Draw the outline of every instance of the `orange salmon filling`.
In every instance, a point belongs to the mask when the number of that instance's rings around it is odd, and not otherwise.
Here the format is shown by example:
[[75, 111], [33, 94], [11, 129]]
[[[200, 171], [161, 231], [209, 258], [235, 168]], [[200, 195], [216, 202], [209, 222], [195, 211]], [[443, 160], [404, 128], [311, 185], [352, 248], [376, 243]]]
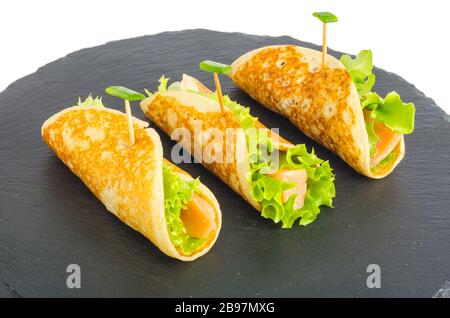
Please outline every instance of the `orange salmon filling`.
[[[371, 168], [376, 166], [392, 152], [401, 140], [403, 134], [396, 133], [391, 129], [381, 122], [375, 122], [373, 126], [375, 132], [378, 138], [375, 146], [375, 150], [374, 154], [370, 157], [370, 164]], [[364, 116], [365, 122], [372, 122], [373, 120], [370, 116], [370, 111], [364, 110]]]
[[194, 193], [191, 198], [185, 209], [182, 209], [181, 212], [180, 217], [189, 236], [199, 238], [208, 238], [215, 229], [216, 227], [215, 217], [215, 213], [214, 209], [208, 201], [204, 199], [200, 196]]
[[378, 140], [375, 147], [375, 152], [371, 158], [371, 168], [377, 165], [393, 151], [402, 138], [401, 134], [395, 132], [384, 124], [385, 123], [377, 122], [374, 125], [374, 130], [378, 137]]
[[307, 175], [306, 170], [300, 169], [298, 170], [282, 169], [268, 176], [272, 177], [272, 178], [287, 182], [296, 182], [296, 186], [292, 188], [286, 190], [282, 192], [281, 197], [283, 204], [288, 200], [291, 195], [296, 195], [294, 202], [294, 209], [298, 209], [303, 208], [307, 190]]

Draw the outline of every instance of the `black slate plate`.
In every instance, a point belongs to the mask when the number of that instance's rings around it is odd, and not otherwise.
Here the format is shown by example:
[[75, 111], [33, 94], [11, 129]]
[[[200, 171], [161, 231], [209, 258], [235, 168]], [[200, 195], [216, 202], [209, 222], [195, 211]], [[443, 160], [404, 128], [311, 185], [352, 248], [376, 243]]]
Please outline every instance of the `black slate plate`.
[[[182, 72], [196, 76], [212, 88], [213, 84], [210, 76], [198, 70], [197, 65], [200, 60], [207, 59], [229, 62], [249, 50], [266, 45], [292, 43], [314, 48], [319, 47], [287, 37], [264, 37], [233, 33], [222, 33], [203, 30], [192, 30], [159, 34], [114, 42], [76, 52], [43, 67], [36, 72], [10, 85], [0, 96], [0, 296], [327, 296], [433, 296], [450, 278], [450, 190], [450, 125], [445, 113], [413, 86], [394, 74], [376, 68], [377, 91], [383, 95], [395, 88], [405, 100], [414, 102], [417, 109], [415, 134], [406, 137], [407, 155], [395, 172], [384, 180], [374, 181], [358, 175], [338, 158], [306, 137], [284, 119], [266, 110], [233, 85], [228, 79], [223, 79], [223, 89], [242, 104], [251, 106], [254, 114], [270, 127], [279, 127], [282, 134], [293, 142], [314, 146], [321, 157], [329, 158], [336, 173], [337, 196], [334, 209], [324, 209], [316, 222], [307, 227], [284, 230], [262, 218], [244, 201], [200, 165], [184, 164], [183, 168], [202, 179], [218, 197], [223, 210], [223, 228], [218, 241], [209, 254], [193, 263], [185, 263], [170, 259], [161, 253], [146, 239], [123, 224], [105, 210], [89, 191], [53, 154], [41, 141], [40, 130], [42, 122], [52, 114], [91, 92], [100, 95], [108, 85], [119, 84], [138, 89], [155, 89], [159, 77], [164, 74], [177, 80]], [[66, 284], [66, 267], [73, 263], [81, 265], [82, 289], [67, 289]], [[368, 264], [378, 264], [381, 268], [381, 289], [368, 289], [366, 285]], [[173, 142], [161, 132], [165, 152], [168, 157]], [[105, 95], [105, 104], [122, 109], [118, 101]], [[136, 107], [133, 113], [144, 120], [142, 112]]]

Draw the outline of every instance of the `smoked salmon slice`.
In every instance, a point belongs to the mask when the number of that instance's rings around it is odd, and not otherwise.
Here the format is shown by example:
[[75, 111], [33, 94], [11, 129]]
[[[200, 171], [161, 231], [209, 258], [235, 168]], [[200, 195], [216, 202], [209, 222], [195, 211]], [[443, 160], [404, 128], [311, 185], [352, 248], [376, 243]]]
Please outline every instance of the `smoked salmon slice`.
[[371, 158], [371, 168], [377, 165], [392, 152], [400, 141], [401, 141], [402, 135], [394, 132], [393, 130], [388, 127], [383, 123], [379, 122], [374, 122], [374, 130], [378, 137], [378, 141], [377, 141], [374, 155]]
[[274, 173], [269, 175], [273, 178], [283, 181], [288, 182], [296, 182], [296, 186], [292, 188], [286, 190], [282, 192], [282, 202], [284, 203], [288, 200], [290, 196], [295, 194], [297, 195], [294, 201], [294, 209], [299, 209], [303, 207], [306, 195], [307, 189], [307, 175], [306, 170], [302, 169], [295, 170], [293, 169], [281, 169]]
[[187, 234], [190, 236], [198, 238], [208, 238], [213, 231], [216, 227], [215, 220], [215, 213], [214, 209], [209, 202], [200, 196], [194, 193], [191, 198], [186, 207], [187, 208], [182, 209], [180, 217], [185, 227]]

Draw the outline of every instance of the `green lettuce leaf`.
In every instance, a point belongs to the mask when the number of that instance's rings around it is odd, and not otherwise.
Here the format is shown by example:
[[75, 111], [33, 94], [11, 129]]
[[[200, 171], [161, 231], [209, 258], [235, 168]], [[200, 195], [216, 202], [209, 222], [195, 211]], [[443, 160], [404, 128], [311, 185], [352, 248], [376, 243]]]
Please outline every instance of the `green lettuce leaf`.
[[79, 98], [77, 104], [77, 106], [91, 106], [100, 107], [104, 107], [104, 106], [102, 102], [102, 97], [95, 97], [94, 99], [90, 93], [87, 98], [86, 97], [84, 101], [83, 102], [79, 96]]
[[372, 52], [369, 50], [363, 50], [353, 59], [348, 55], [342, 55], [340, 59], [344, 66], [351, 75], [357, 89], [363, 109], [370, 112], [370, 116], [374, 120], [366, 123], [366, 130], [368, 134], [370, 147], [370, 155], [375, 155], [375, 147], [379, 138], [375, 132], [373, 126], [375, 122], [380, 122], [384, 124], [395, 132], [402, 134], [411, 134], [414, 130], [415, 107], [413, 103], [404, 103], [401, 99], [400, 95], [394, 91], [387, 94], [383, 100], [377, 93], [371, 91], [375, 81], [375, 76], [372, 72], [373, 68], [372, 57]]
[[160, 85], [159, 85], [157, 90], [155, 93], [151, 93], [149, 90], [145, 89], [144, 90], [148, 97], [152, 97], [154, 94], [161, 93], [165, 93], [167, 90], [167, 85], [170, 78], [166, 78], [163, 74], [162, 76], [159, 80]]
[[[257, 120], [257, 118], [252, 116], [250, 113], [250, 108], [246, 107], [244, 107], [241, 105], [233, 101], [226, 95], [224, 95], [223, 98], [224, 105], [229, 108], [238, 119], [242, 128], [245, 130], [249, 128], [254, 128]], [[217, 96], [218, 95], [214, 93], [212, 96], [216, 101], [218, 100]]]
[[366, 129], [369, 139], [370, 152], [370, 156], [374, 155], [375, 154], [376, 146], [378, 139], [378, 137], [374, 129], [374, 121], [370, 121], [365, 123]]
[[181, 210], [187, 205], [200, 182], [197, 178], [191, 181], [186, 181], [180, 178], [177, 174], [173, 172], [169, 165], [165, 163], [163, 165], [163, 180], [165, 204], [165, 213], [168, 232], [172, 243], [186, 254], [191, 254], [203, 246], [206, 242], [206, 238], [196, 238], [188, 235], [180, 217]]
[[[314, 221], [319, 213], [321, 204], [332, 208], [332, 200], [335, 196], [334, 175], [328, 161], [323, 161], [314, 154], [314, 150], [309, 154], [305, 145], [298, 145], [284, 153], [280, 152], [280, 168], [297, 169], [305, 169], [308, 175], [307, 186], [307, 192], [304, 205], [301, 209], [294, 210], [295, 195], [291, 196], [284, 204], [281, 199], [281, 195], [284, 190], [295, 187], [295, 182], [285, 182], [271, 177], [262, 172], [271, 170], [272, 163], [270, 155], [274, 149], [270, 138], [265, 133], [257, 133], [255, 142], [259, 146], [249, 148], [250, 172], [251, 192], [254, 199], [262, 205], [262, 217], [271, 219], [276, 223], [282, 222], [282, 228], [291, 228], [299, 218], [299, 225], [306, 225]], [[233, 101], [227, 96], [223, 96], [224, 104], [235, 114], [246, 134], [247, 139], [255, 138], [255, 134], [247, 134], [248, 128], [255, 128], [255, 123], [257, 119], [250, 114], [250, 108], [241, 105]], [[217, 93], [211, 94], [201, 94], [217, 101]]]
[[[360, 97], [362, 108], [371, 111], [371, 117], [375, 120], [383, 123], [394, 131], [403, 134], [408, 134], [413, 132], [414, 128], [414, 122], [415, 108], [413, 103], [403, 103], [399, 94], [395, 92], [390, 92], [383, 100], [377, 93], [371, 92], [372, 87], [375, 82], [375, 77], [372, 72], [373, 68], [372, 57], [372, 52], [369, 50], [363, 50], [353, 59], [348, 55], [342, 55], [340, 59], [344, 66], [351, 75], [356, 86]], [[369, 132], [369, 138], [374, 138], [374, 131]]]
[[358, 92], [361, 99], [365, 94], [370, 92], [375, 82], [376, 78], [372, 71], [373, 67], [372, 60], [372, 50], [363, 50], [353, 59], [348, 55], [342, 55], [340, 60], [352, 77]]
[[399, 94], [394, 91], [387, 94], [383, 100], [377, 93], [368, 93], [362, 103], [362, 107], [371, 110], [371, 117], [375, 120], [383, 123], [395, 132], [402, 134], [411, 134], [414, 130], [414, 126], [415, 108], [413, 103], [403, 103]]
[[[291, 169], [305, 169], [308, 177], [307, 184], [307, 191], [303, 208], [295, 210], [294, 207], [295, 195], [293, 195], [283, 204], [281, 200], [281, 193], [285, 190], [295, 186], [295, 182], [284, 182], [260, 173], [261, 168], [265, 165], [257, 165], [251, 164], [252, 182], [252, 194], [257, 201], [261, 203], [262, 207], [262, 216], [271, 219], [276, 223], [281, 222], [283, 228], [291, 228], [296, 220], [300, 218], [299, 225], [306, 225], [314, 221], [319, 213], [321, 204], [332, 208], [332, 200], [335, 196], [334, 175], [328, 161], [324, 161], [316, 156], [313, 149], [309, 154], [305, 145], [302, 144], [290, 149], [285, 153], [281, 153], [280, 165], [280, 169], [286, 168]], [[270, 166], [270, 161], [265, 164]]]
[[[262, 217], [271, 219], [276, 223], [281, 222], [283, 228], [291, 228], [299, 218], [299, 225], [306, 225], [314, 221], [319, 213], [321, 204], [332, 207], [332, 198], [335, 197], [334, 176], [328, 162], [323, 161], [314, 154], [314, 150], [309, 154], [304, 144], [295, 146], [285, 153], [281, 152], [279, 160], [280, 164], [279, 169], [305, 169], [308, 175], [306, 195], [304, 205], [301, 209], [294, 210], [295, 195], [291, 196], [284, 204], [281, 199], [281, 195], [284, 190], [295, 187], [295, 182], [285, 182], [268, 176], [263, 172], [271, 170], [273, 163], [270, 156], [274, 149], [270, 138], [264, 133], [256, 133], [258, 147], [249, 148], [250, 170], [250, 179], [253, 198], [262, 205]], [[237, 116], [244, 130], [255, 127], [256, 118], [250, 115], [250, 109], [232, 101], [226, 96], [223, 103]], [[255, 138], [254, 134], [250, 136], [246, 134], [248, 138]]]

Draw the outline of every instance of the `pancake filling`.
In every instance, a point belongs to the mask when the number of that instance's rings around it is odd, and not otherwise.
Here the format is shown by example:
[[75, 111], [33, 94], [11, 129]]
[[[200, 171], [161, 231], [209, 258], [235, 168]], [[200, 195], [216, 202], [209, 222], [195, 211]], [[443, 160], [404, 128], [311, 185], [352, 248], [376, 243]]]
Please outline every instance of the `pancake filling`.
[[165, 214], [167, 227], [171, 241], [183, 254], [188, 255], [202, 249], [213, 235], [217, 226], [216, 221], [216, 214], [213, 206], [204, 198], [200, 194], [198, 188], [200, 183], [198, 179], [187, 181], [183, 179], [177, 174], [172, 169], [167, 163], [163, 163], [163, 178], [165, 205]]
[[394, 91], [389, 93], [383, 98], [371, 90], [376, 78], [373, 73], [372, 52], [369, 50], [362, 50], [354, 59], [347, 55], [343, 55], [340, 60], [351, 75], [358, 92], [364, 114], [366, 129], [368, 135], [370, 148], [370, 165], [372, 172], [382, 169], [394, 164], [399, 154], [396, 150], [398, 145], [401, 141], [404, 134], [411, 134], [414, 130], [415, 105], [411, 103], [404, 103], [401, 99], [400, 95]]

